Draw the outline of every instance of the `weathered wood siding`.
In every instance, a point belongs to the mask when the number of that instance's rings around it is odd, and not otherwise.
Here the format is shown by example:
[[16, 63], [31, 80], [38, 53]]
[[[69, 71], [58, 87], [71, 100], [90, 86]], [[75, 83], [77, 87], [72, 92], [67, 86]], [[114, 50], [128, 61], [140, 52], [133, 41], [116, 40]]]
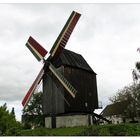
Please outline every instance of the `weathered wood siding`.
[[[78, 92], [75, 99], [74, 100], [71, 96], [62, 86], [55, 78], [52, 74], [51, 78], [47, 73], [43, 78], [43, 111], [45, 115], [56, 114], [67, 113], [90, 112], [97, 108], [98, 108], [97, 86], [96, 83], [96, 75], [87, 71], [70, 67], [66, 67], [62, 66], [57, 70], [59, 70], [75, 88]], [[69, 102], [70, 106], [65, 102], [63, 97], [65, 97], [68, 102]]]
[[[64, 97], [63, 87], [61, 86], [60, 85], [57, 81], [53, 75], [52, 74], [50, 78], [50, 75], [46, 74], [45, 74], [43, 78], [43, 99], [42, 97], [43, 105], [43, 113], [46, 115], [54, 114], [58, 114], [64, 112], [64, 100], [63, 95]], [[63, 70], [63, 67], [62, 67], [58, 69], [62, 74]]]
[[65, 110], [67, 111], [65, 112], [90, 112], [95, 109], [98, 108], [98, 100], [97, 91], [96, 76], [95, 74], [88, 72], [84, 70], [74, 68], [70, 67], [65, 67], [64, 72], [65, 77], [67, 78], [70, 83], [72, 83], [72, 84], [78, 92], [75, 99], [73, 99], [67, 94], [65, 94], [66, 99], [70, 102], [70, 107], [66, 106]]

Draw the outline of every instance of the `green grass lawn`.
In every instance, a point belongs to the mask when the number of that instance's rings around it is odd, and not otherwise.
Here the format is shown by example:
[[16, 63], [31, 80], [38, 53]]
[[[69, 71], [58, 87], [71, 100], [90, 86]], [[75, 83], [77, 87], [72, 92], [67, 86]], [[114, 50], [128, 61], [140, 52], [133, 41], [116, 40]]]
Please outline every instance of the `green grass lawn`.
[[32, 130], [22, 130], [17, 133], [18, 135], [25, 136], [80, 136], [80, 134], [84, 131], [85, 127], [76, 127], [72, 128], [57, 128], [53, 129], [43, 128], [39, 128]]
[[17, 136], [140, 136], [140, 123], [136, 123], [138, 124], [116, 124], [118, 125], [111, 124], [105, 125], [101, 125], [85, 126], [69, 128], [57, 128], [53, 129], [41, 128], [37, 128], [33, 130], [27, 129], [18, 130], [16, 133]]

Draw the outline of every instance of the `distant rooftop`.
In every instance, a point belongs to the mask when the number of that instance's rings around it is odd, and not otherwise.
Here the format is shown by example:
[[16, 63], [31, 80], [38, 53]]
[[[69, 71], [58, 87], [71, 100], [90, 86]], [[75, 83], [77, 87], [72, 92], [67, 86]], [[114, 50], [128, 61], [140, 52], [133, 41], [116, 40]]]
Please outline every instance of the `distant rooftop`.
[[123, 114], [124, 112], [127, 108], [129, 103], [127, 102], [129, 101], [121, 101], [123, 102], [118, 102], [113, 104], [107, 105], [105, 108], [100, 114], [101, 115], [104, 117], [108, 116], [117, 115]]

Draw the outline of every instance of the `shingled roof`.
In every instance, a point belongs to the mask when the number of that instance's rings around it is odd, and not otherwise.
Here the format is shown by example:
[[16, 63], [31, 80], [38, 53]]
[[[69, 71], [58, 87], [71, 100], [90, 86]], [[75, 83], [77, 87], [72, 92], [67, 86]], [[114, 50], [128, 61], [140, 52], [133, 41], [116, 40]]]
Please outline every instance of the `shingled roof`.
[[129, 103], [127, 102], [129, 101], [121, 101], [123, 102], [118, 102], [113, 104], [107, 105], [105, 108], [100, 114], [101, 115], [104, 117], [108, 116], [117, 115], [123, 114], [124, 112], [127, 108]]
[[[88, 64], [85, 59], [84, 59], [82, 55], [76, 53], [66, 49], [64, 49], [59, 58], [57, 62], [56, 61], [56, 65], [59, 64], [67, 66], [78, 68], [91, 72], [95, 74], [96, 74]], [[58, 62], [59, 60], [59, 63]]]

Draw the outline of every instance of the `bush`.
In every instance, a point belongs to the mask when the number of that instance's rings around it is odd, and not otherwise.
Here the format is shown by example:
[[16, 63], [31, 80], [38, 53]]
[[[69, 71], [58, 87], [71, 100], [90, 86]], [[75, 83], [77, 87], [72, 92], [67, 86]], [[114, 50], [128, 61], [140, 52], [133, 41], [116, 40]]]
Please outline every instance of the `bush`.
[[16, 130], [21, 128], [21, 126], [19, 122], [17, 122], [14, 115], [10, 113], [9, 112], [7, 109], [6, 104], [4, 104], [4, 105], [0, 107], [0, 134], [1, 136], [14, 135], [16, 134]]
[[109, 124], [107, 125], [91, 126], [88, 127], [84, 129], [84, 131], [80, 134], [83, 136], [140, 136], [140, 124], [115, 124], [117, 125], [113, 124]]
[[108, 128], [105, 127], [105, 128], [100, 129], [99, 134], [99, 136], [110, 136], [110, 132], [109, 132]]
[[98, 125], [99, 126], [93, 125], [95, 126], [90, 126], [86, 128], [82, 134], [84, 136], [110, 136], [110, 134], [108, 128], [106, 126], [102, 126]]
[[127, 131], [126, 126], [123, 124], [117, 124], [115, 125], [111, 125], [107, 127], [109, 127], [109, 131], [112, 136], [125, 136], [125, 135]]

